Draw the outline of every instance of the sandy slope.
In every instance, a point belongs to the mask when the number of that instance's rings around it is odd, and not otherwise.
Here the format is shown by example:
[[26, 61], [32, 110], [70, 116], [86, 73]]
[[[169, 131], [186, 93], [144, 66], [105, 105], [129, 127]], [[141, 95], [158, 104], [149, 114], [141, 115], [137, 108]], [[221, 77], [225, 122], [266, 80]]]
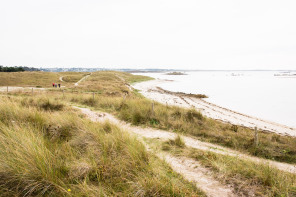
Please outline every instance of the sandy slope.
[[239, 125], [247, 127], [252, 128], [256, 127], [261, 130], [277, 133], [283, 135], [287, 135], [296, 137], [296, 128], [292, 128], [276, 123], [264, 120], [239, 113], [216, 105], [208, 102], [202, 99], [176, 95], [165, 92], [157, 88], [158, 85], [165, 82], [169, 82], [166, 80], [154, 80], [138, 83], [133, 85], [134, 88], [140, 90], [142, 94], [146, 97], [164, 104], [175, 105], [183, 107], [191, 108], [193, 107], [197, 109], [204, 115], [208, 117], [226, 122], [228, 122], [232, 124]]

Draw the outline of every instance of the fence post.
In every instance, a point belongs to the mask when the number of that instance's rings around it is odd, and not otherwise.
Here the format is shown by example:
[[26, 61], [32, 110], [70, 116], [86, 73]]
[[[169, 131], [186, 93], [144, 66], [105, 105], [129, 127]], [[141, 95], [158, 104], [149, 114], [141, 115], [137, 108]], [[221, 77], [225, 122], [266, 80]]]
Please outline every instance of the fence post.
[[254, 137], [254, 143], [255, 147], [257, 147], [259, 143], [258, 135], [258, 131], [256, 126], [255, 128]]
[[154, 102], [152, 102], [152, 116], [154, 116]]

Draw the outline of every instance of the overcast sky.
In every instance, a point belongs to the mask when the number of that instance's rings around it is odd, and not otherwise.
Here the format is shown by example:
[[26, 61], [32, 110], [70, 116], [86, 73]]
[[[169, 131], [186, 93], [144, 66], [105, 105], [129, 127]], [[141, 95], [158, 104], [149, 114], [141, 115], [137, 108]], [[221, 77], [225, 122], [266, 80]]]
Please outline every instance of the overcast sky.
[[296, 0], [290, 0], [183, 0], [0, 0], [0, 65], [12, 66], [21, 65], [40, 67], [95, 67], [118, 68], [173, 68], [196, 69], [296, 69]]

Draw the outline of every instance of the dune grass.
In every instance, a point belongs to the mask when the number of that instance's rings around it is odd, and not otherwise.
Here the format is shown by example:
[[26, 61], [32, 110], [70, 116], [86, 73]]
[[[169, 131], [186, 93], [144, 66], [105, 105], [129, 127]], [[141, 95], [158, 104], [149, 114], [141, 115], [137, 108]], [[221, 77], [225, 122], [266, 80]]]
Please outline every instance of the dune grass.
[[[292, 163], [296, 163], [296, 138], [285, 136], [281, 136], [276, 134], [259, 132], [259, 144], [256, 148], [254, 145], [254, 131], [250, 129], [234, 125], [224, 123], [202, 116], [202, 114], [193, 109], [183, 109], [178, 107], [168, 106], [158, 103], [154, 103], [154, 110], [152, 113], [152, 101], [145, 98], [135, 90], [131, 91], [127, 82], [149, 80], [149, 77], [137, 76], [127, 73], [108, 71], [101, 72], [95, 72], [78, 86], [73, 89], [66, 89], [65, 98], [62, 97], [62, 92], [52, 90], [52, 92], [45, 93], [47, 96], [73, 103], [85, 105], [100, 110], [109, 112], [114, 114], [122, 120], [129, 122], [135, 125], [143, 125], [168, 130], [175, 132], [193, 136], [201, 140], [221, 145], [256, 156], [277, 161]], [[92, 95], [86, 93], [91, 91], [95, 92], [95, 100]]]
[[71, 73], [65, 72], [62, 79], [63, 79], [63, 81], [71, 83], [75, 83], [77, 82], [84, 77], [88, 75], [90, 75], [90, 73], [81, 72], [77, 73], [73, 72]]
[[259, 132], [259, 144], [256, 148], [254, 145], [254, 131], [248, 128], [238, 126], [234, 126], [230, 124], [224, 123], [205, 117], [200, 113], [193, 109], [187, 109], [171, 106], [166, 106], [159, 103], [154, 103], [154, 112], [152, 112], [152, 102], [149, 100], [137, 95], [136, 92], [125, 98], [117, 96], [96, 95], [95, 100], [89, 95], [68, 96], [69, 101], [89, 106], [101, 110], [114, 113], [117, 116], [122, 120], [129, 122], [135, 125], [143, 125], [160, 129], [170, 130], [174, 132], [190, 135], [195, 137], [200, 140], [221, 145], [256, 156], [277, 161], [292, 163], [296, 163], [296, 138], [285, 136], [281, 136], [276, 134]]
[[[71, 86], [80, 79], [88, 73], [78, 72], [61, 72], [57, 73], [51, 72], [15, 72], [11, 73], [5, 72], [0, 72], [0, 86], [19, 86], [24, 87], [28, 86], [32, 87], [45, 87], [47, 88], [52, 87], [52, 83], [60, 83], [64, 86], [65, 85], [69, 87]], [[60, 81], [60, 77], [64, 77], [63, 76], [66, 78], [63, 78], [64, 82]]]
[[178, 174], [174, 173], [165, 163], [146, 151], [144, 146], [132, 136], [109, 123], [102, 124], [91, 122], [83, 116], [63, 102], [59, 101], [60, 108], [56, 106], [57, 99], [47, 98], [27, 98], [26, 96], [12, 97], [1, 96], [0, 104], [0, 196], [196, 196], [203, 195], [193, 184], [185, 181]]
[[140, 81], [151, 80], [152, 78], [144, 76], [139, 76], [128, 73], [113, 71], [102, 71], [98, 72], [93, 72], [91, 76], [84, 81], [80, 83], [79, 87], [76, 89], [81, 90], [93, 92], [96, 92], [100, 94], [104, 94], [108, 96], [122, 96], [122, 95], [131, 93], [131, 91], [129, 87], [129, 83], [139, 82]]
[[259, 164], [235, 157], [217, 154], [212, 152], [199, 150], [178, 145], [179, 138], [162, 143], [162, 150], [167, 151], [176, 156], [183, 156], [195, 159], [205, 167], [209, 168], [220, 182], [231, 185], [239, 196], [296, 196], [296, 175], [281, 171], [263, 164]]

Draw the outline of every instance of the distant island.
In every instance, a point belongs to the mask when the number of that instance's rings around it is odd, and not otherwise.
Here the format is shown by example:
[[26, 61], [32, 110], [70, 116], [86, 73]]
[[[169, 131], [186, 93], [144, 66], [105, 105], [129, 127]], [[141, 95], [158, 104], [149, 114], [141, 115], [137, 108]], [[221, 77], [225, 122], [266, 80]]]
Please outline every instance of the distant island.
[[180, 72], [171, 72], [169, 73], [165, 74], [167, 75], [187, 75], [187, 74]]

